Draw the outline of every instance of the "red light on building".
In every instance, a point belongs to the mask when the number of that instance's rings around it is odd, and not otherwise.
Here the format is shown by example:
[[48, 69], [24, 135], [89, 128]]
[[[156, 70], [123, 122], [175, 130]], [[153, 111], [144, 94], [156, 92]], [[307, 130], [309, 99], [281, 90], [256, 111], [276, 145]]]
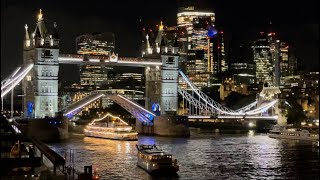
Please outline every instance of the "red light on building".
[[221, 31], [220, 30], [220, 34], [223, 34], [225, 32]]

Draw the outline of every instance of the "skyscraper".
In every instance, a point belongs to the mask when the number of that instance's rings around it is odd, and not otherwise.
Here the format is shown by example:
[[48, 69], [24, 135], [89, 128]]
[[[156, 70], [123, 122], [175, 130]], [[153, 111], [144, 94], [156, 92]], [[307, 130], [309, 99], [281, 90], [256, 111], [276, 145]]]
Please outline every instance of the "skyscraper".
[[[115, 48], [115, 44], [114, 33], [104, 32], [104, 33], [100, 33], [88, 34], [82, 35], [76, 38], [77, 52], [78, 54], [89, 55], [95, 55], [110, 56]], [[108, 84], [107, 79], [108, 81], [108, 73], [114, 69], [111, 67], [96, 65], [82, 65], [80, 68], [80, 83], [82, 87], [86, 89], [95, 88], [99, 88], [103, 84]]]
[[270, 60], [272, 67], [272, 83], [269, 85], [278, 86], [276, 87], [280, 86], [280, 41], [276, 36], [274, 32], [269, 32], [268, 35], [269, 48]]
[[182, 37], [178, 40], [183, 44], [182, 46], [187, 48], [181, 48], [183, 49], [179, 52], [187, 55], [182, 57], [182, 63], [184, 64], [186, 73], [195, 84], [200, 87], [205, 87], [210, 86], [210, 81], [215, 74], [221, 69], [221, 62], [219, 62], [218, 57], [222, 57], [222, 53], [215, 53], [216, 56], [214, 56], [214, 45], [212, 41], [213, 38], [216, 38], [216, 48], [224, 49], [222, 40], [224, 39], [222, 38], [213, 37], [218, 34], [214, 27], [215, 19], [215, 13], [211, 11], [207, 11], [198, 9], [195, 4], [189, 2], [184, 4], [179, 9], [177, 16], [177, 26], [185, 28], [187, 33]]
[[[294, 70], [290, 70], [289, 53], [289, 47], [288, 43], [281, 41], [276, 35], [276, 33], [272, 32], [268, 33], [260, 32], [259, 40], [255, 41], [253, 48], [254, 54], [254, 60], [256, 64], [256, 77], [257, 83], [267, 83], [271, 86], [278, 86], [282, 87], [284, 84], [283, 78], [287, 76], [292, 75]], [[294, 61], [293, 61], [291, 69], [295, 69], [294, 66]]]
[[263, 32], [260, 32], [258, 39], [255, 41], [253, 46], [252, 47], [253, 49], [254, 61], [256, 64], [256, 79], [257, 83], [267, 83], [270, 85], [274, 84], [273, 83], [273, 72], [272, 63], [270, 55], [270, 47], [267, 34]]

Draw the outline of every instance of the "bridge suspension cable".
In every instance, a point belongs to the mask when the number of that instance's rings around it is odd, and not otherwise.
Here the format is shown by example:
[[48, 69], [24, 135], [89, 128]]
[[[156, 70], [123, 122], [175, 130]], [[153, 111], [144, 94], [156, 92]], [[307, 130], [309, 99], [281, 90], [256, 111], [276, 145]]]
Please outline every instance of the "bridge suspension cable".
[[240, 112], [245, 112], [251, 109], [255, 106], [256, 106], [258, 101], [255, 101], [253, 102], [248, 105], [236, 110], [236, 112], [242, 113]]
[[196, 93], [199, 97], [199, 100], [197, 100], [191, 96], [188, 92], [184, 91], [180, 88], [179, 87], [178, 91], [183, 97], [187, 99], [188, 102], [201, 109], [203, 106], [199, 105], [201, 104], [205, 104], [200, 102], [199, 103], [200, 99], [210, 106], [211, 108], [211, 113], [214, 113], [228, 115], [236, 115], [240, 116], [247, 115], [256, 115], [264, 112], [268, 109], [274, 106], [277, 101], [278, 100], [275, 100], [261, 107], [251, 110], [250, 109], [254, 107], [257, 103], [257, 100], [252, 103], [246, 106], [236, 110], [235, 111], [225, 107], [213, 100], [195, 86], [181, 70], [179, 70], [180, 75], [181, 75], [183, 80], [191, 87], [192, 91]]
[[275, 101], [272, 101], [265, 105], [258, 108], [254, 109], [250, 111], [248, 111], [244, 114], [249, 115], [254, 115], [259, 114], [264, 112], [275, 105], [276, 104], [278, 100], [273, 100]]
[[22, 67], [18, 67], [13, 73], [1, 82], [1, 90], [11, 83], [12, 83], [12, 79], [21, 68]]
[[216, 110], [208, 106], [207, 106], [195, 98], [185, 90], [184, 90], [179, 87], [178, 88], [178, 93], [182, 95], [186, 100], [197, 108], [198, 108], [207, 112], [213, 113], [214, 111], [216, 114]]
[[21, 69], [22, 68], [18, 68], [13, 74], [13, 77], [5, 83], [5, 85], [1, 86], [1, 97], [3, 97], [15, 87], [29, 72], [33, 67], [35, 65], [31, 64], [28, 64], [28, 65]]
[[222, 106], [222, 105], [213, 100], [204, 93], [192, 83], [184, 73], [180, 70], [179, 71], [180, 75], [181, 75], [183, 80], [192, 88], [193, 92], [195, 92], [205, 103], [209, 105], [216, 110], [216, 111], [221, 113], [222, 114], [236, 115], [243, 114], [227, 108]]

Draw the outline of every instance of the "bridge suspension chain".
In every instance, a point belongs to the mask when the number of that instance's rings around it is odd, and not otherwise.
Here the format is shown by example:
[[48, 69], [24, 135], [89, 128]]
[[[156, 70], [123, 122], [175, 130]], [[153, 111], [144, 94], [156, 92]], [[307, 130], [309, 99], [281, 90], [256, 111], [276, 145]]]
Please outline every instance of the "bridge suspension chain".
[[222, 106], [222, 105], [213, 100], [195, 86], [181, 70], [179, 70], [179, 72], [182, 77], [182, 78], [192, 89], [202, 100], [216, 110], [221, 114], [238, 115], [239, 115], [243, 114]]
[[255, 106], [257, 105], [257, 101], [255, 101], [253, 102], [248, 105], [238, 109], [235, 111], [240, 113], [242, 112], [245, 112], [251, 109]]
[[201, 109], [199, 110], [204, 110], [204, 111], [212, 113], [213, 114], [218, 112], [215, 109], [208, 106], [207, 106], [195, 98], [186, 91], [182, 89], [179, 86], [178, 88], [178, 93], [182, 95], [186, 100], [197, 108]]

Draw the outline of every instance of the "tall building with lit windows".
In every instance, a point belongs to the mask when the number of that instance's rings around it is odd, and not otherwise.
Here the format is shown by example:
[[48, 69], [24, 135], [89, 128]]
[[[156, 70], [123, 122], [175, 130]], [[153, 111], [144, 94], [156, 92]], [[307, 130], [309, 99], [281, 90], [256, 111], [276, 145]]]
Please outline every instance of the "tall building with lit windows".
[[186, 54], [185, 58], [182, 58], [182, 64], [186, 74], [192, 79], [193, 83], [199, 87], [207, 87], [211, 86], [211, 83], [218, 80], [218, 74], [222, 72], [227, 70], [228, 66], [225, 60], [224, 44], [223, 31], [218, 32], [218, 31], [215, 27], [215, 13], [211, 11], [207, 11], [198, 8], [194, 2], [187, 2], [181, 6], [177, 15], [177, 27], [184, 28], [186, 29], [186, 33], [182, 37], [178, 37], [181, 44], [182, 42], [182, 47], [179, 54]]
[[279, 51], [279, 58], [280, 74], [280, 86], [283, 86], [284, 84], [284, 77], [286, 77], [290, 75], [289, 72], [289, 48], [288, 43], [284, 42], [280, 42]]
[[[79, 36], [76, 39], [77, 53], [85, 55], [93, 55], [110, 56], [114, 52], [115, 46], [115, 41], [114, 34], [109, 32], [105, 32], [103, 33], [99, 33], [87, 34]], [[80, 85], [85, 89], [96, 89], [100, 88], [100, 86], [104, 84], [108, 84], [108, 79], [112, 78], [107, 76], [113, 71], [112, 67], [97, 65], [82, 65], [80, 68]]]
[[179, 11], [177, 15], [177, 26], [182, 27], [186, 29], [186, 33], [183, 37], [178, 40], [183, 43], [183, 47], [187, 47], [181, 52], [186, 54], [186, 57], [182, 60], [185, 67], [186, 73], [198, 87], [205, 87], [210, 86], [210, 80], [212, 76], [213, 72], [214, 61], [213, 52], [213, 44], [210, 39], [208, 35], [208, 29], [214, 27], [215, 19], [215, 13], [211, 11], [206, 11], [198, 9], [194, 4], [187, 3], [180, 7]]
[[256, 64], [256, 77], [257, 83], [267, 83], [271, 86], [277, 86], [282, 87], [284, 84], [284, 77], [288, 76], [293, 73], [290, 67], [289, 54], [289, 47], [288, 43], [282, 41], [278, 38], [274, 32], [271, 32], [267, 34], [263, 32], [260, 32], [260, 36], [253, 46], [254, 57], [254, 61]]
[[270, 85], [274, 84], [273, 83], [273, 70], [272, 63], [270, 55], [270, 47], [267, 34], [263, 32], [260, 32], [258, 39], [254, 42], [253, 47], [252, 45], [253, 51], [254, 61], [256, 65], [256, 82], [259, 83], [267, 83]]

